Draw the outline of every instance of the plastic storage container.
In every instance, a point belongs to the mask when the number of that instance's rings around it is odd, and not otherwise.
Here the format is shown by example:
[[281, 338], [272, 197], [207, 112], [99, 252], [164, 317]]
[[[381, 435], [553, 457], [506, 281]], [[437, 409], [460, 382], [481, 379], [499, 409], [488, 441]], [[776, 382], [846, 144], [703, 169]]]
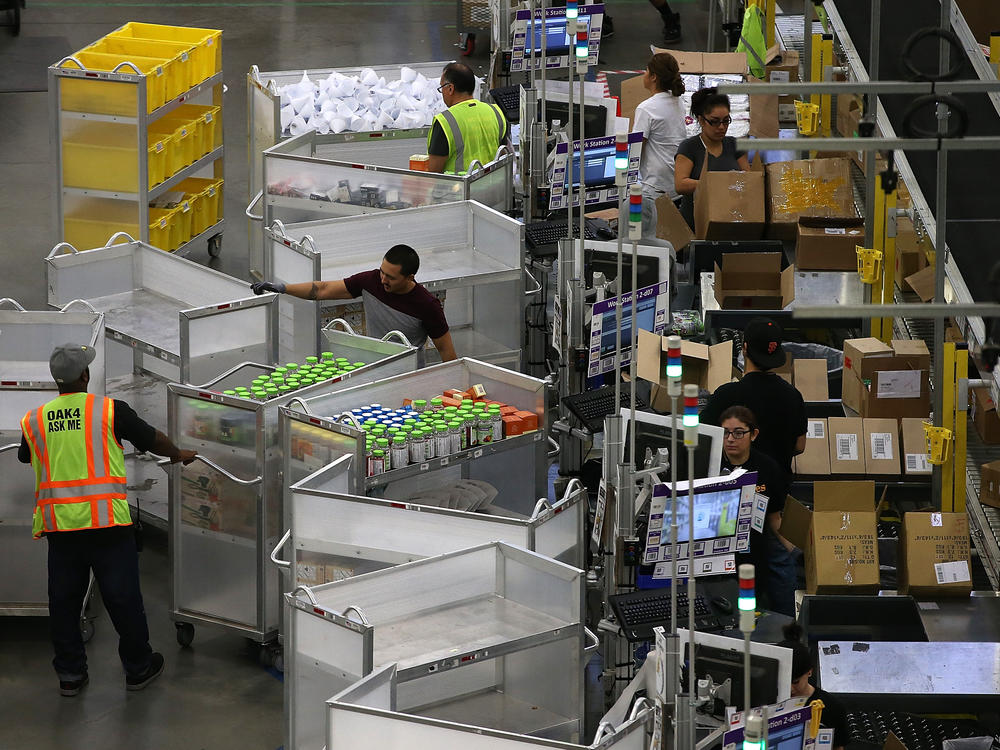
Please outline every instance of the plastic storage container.
[[221, 30], [165, 25], [137, 22], [130, 22], [108, 35], [112, 37], [170, 41], [179, 42], [190, 42], [196, 46], [193, 54], [194, 64], [194, 79], [191, 85], [195, 85], [221, 71], [221, 56], [222, 52], [221, 39]]
[[167, 61], [163, 66], [166, 79], [166, 98], [170, 99], [181, 94], [197, 82], [193, 80], [193, 55], [195, 48], [191, 43], [140, 39], [106, 37], [85, 48], [89, 52], [102, 53], [122, 56], [124, 60], [135, 56], [147, 58], [161, 58]]
[[[135, 86], [103, 81], [93, 81], [86, 79], [65, 79], [61, 85], [61, 106], [63, 110], [127, 116], [134, 117], [137, 108]], [[166, 102], [166, 77], [163, 66], [169, 61], [159, 58], [150, 58], [131, 56], [127, 60], [121, 55], [80, 51], [70, 60], [64, 61], [60, 67], [128, 74], [141, 74], [145, 76], [147, 112], [151, 112]]]
[[164, 118], [151, 123], [148, 127], [149, 139], [165, 135], [170, 138], [170, 146], [167, 151], [164, 173], [167, 179], [194, 162], [194, 129], [190, 121], [171, 118]]
[[219, 213], [220, 202], [223, 180], [210, 178], [188, 178], [177, 184], [176, 189], [184, 192], [191, 207], [191, 236], [196, 236], [218, 222], [221, 217]]
[[193, 151], [195, 161], [221, 145], [221, 131], [218, 127], [221, 111], [221, 106], [213, 105], [198, 105], [187, 104], [177, 107], [171, 114], [172, 118], [183, 119], [193, 123], [194, 135]]

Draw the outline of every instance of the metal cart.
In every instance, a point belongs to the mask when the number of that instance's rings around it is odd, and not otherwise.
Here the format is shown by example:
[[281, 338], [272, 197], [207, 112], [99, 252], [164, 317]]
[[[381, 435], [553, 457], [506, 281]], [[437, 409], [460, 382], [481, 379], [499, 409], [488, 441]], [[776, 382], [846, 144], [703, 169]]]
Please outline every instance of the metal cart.
[[[97, 349], [97, 356], [91, 366], [91, 392], [103, 396], [105, 389], [104, 360], [104, 316], [76, 299], [57, 311], [28, 311], [11, 298], [0, 299], [0, 473], [4, 478], [4, 489], [0, 497], [0, 569], [18, 572], [0, 577], [0, 615], [46, 616], [48, 612], [46, 544], [32, 538], [32, 514], [34, 491], [34, 476], [30, 467], [17, 461], [17, 452], [21, 439], [20, 419], [31, 409], [39, 406], [58, 394], [49, 370], [49, 357], [54, 347], [67, 342], [84, 343]], [[81, 631], [86, 641], [94, 634], [93, 619], [87, 613], [93, 587], [91, 577], [81, 616]]]
[[546, 438], [548, 425], [545, 407], [545, 383], [541, 380], [468, 358], [464, 358], [401, 375], [294, 402], [294, 409], [285, 409], [282, 414], [300, 412], [304, 419], [323, 417], [335, 420], [356, 407], [370, 403], [399, 404], [405, 398], [423, 398], [453, 388], [463, 390], [478, 384], [484, 385], [488, 398], [510, 404], [538, 415], [538, 430], [477, 446], [368, 477], [364, 460], [365, 434], [355, 426], [344, 424], [342, 430], [354, 439], [329, 456], [330, 462], [344, 455], [354, 456], [349, 468], [351, 493], [382, 497], [397, 500], [407, 498], [415, 486], [428, 487], [459, 478], [487, 481], [501, 491], [494, 503], [530, 518], [538, 498], [547, 495], [548, 444]]
[[[318, 83], [335, 72], [344, 75], [358, 75], [365, 68], [359, 67], [344, 67], [303, 70], [262, 72], [253, 64], [247, 76], [248, 104], [248, 132], [250, 136], [250, 155], [248, 196], [255, 204], [263, 193], [263, 152], [283, 140], [290, 138], [291, 134], [281, 127], [279, 88], [299, 82], [305, 73], [314, 83]], [[387, 82], [399, 79], [401, 67], [405, 66], [433, 80], [438, 79], [444, 67], [450, 60], [431, 62], [403, 63], [396, 65], [367, 66]], [[250, 273], [262, 277], [264, 267], [263, 240], [258, 227], [252, 227], [249, 233], [250, 245]], [[260, 221], [264, 218], [248, 213], [248, 218]], [[355, 135], [344, 133], [344, 139]]]
[[477, 38], [486, 38], [491, 32], [491, 13], [489, 0], [457, 0], [457, 17], [456, 22], [457, 30], [460, 36], [459, 47], [462, 51], [463, 56], [470, 56], [475, 53]]
[[[582, 736], [584, 654], [596, 647], [596, 638], [585, 630], [583, 620], [584, 572], [503, 542], [494, 542], [311, 588], [302, 585], [285, 597], [289, 607], [289, 663], [285, 683], [289, 747], [299, 750], [324, 746], [324, 700], [380, 667], [396, 664], [396, 709], [424, 717], [575, 742]], [[594, 644], [585, 648], [585, 637]]]
[[[266, 272], [269, 278], [290, 282], [312, 279], [333, 280], [378, 267], [392, 237], [416, 247], [421, 259], [418, 279], [430, 292], [446, 291], [444, 307], [457, 353], [519, 369], [521, 364], [523, 320], [526, 297], [524, 275], [530, 275], [523, 265], [523, 224], [472, 200], [463, 202], [332, 220], [328, 219], [297, 224], [274, 223], [267, 229]], [[321, 310], [315, 303], [285, 296], [281, 301], [283, 317], [292, 316], [295, 330], [311, 330]], [[325, 309], [339, 310], [345, 303], [325, 303]], [[437, 350], [427, 349], [429, 361], [437, 360]], [[533, 289], [526, 294], [534, 294], [541, 288], [532, 277]]]
[[[530, 516], [473, 512], [346, 494], [350, 456], [346, 456], [285, 489], [286, 531], [270, 559], [292, 576], [293, 586], [322, 584], [494, 540], [523, 547], [575, 567], [584, 567], [587, 511], [586, 490], [578, 480], [571, 481], [561, 499], [552, 505], [545, 499], [539, 500]], [[290, 541], [289, 561], [280, 561], [277, 556]]]
[[413, 746], [449, 750], [528, 750], [534, 748], [553, 750], [610, 750], [647, 750], [649, 736], [653, 734], [655, 707], [646, 699], [639, 699], [628, 717], [617, 726], [605, 722], [599, 725], [591, 744], [584, 746], [527, 734], [530, 724], [501, 731], [471, 723], [468, 717], [463, 716], [460, 721], [449, 721], [400, 710], [397, 706], [400, 683], [397, 665], [393, 664], [375, 670], [367, 677], [326, 701], [326, 750], [347, 750], [361, 746], [372, 737], [377, 736], [386, 750], [407, 750]]
[[[342, 438], [313, 423], [295, 437], [294, 454], [285, 460], [278, 432], [279, 398], [263, 402], [222, 393], [274, 368], [245, 362], [208, 383], [196, 386], [168, 384], [169, 434], [177, 445], [198, 451], [203, 463], [172, 469], [170, 483], [170, 553], [172, 576], [171, 615], [176, 625], [178, 642], [185, 647], [193, 641], [195, 624], [219, 625], [262, 644], [262, 661], [280, 667], [280, 650], [273, 642], [278, 631], [280, 599], [277, 574], [265, 562], [282, 529], [282, 466], [288, 478], [303, 476], [300, 465], [312, 471], [326, 463], [329, 444]], [[337, 352], [346, 352], [366, 365], [342, 377], [324, 381], [297, 391], [294, 401], [356, 383], [415, 370], [416, 350], [403, 344], [367, 339], [338, 331], [326, 331], [324, 339]], [[215, 572], [209, 580], [205, 575], [206, 565]]]
[[275, 218], [288, 223], [417, 207], [472, 199], [501, 211], [510, 210], [513, 198], [513, 156], [502, 146], [489, 164], [472, 163], [466, 175], [443, 174], [409, 169], [409, 156], [425, 152], [429, 128], [332, 135], [309, 132], [280, 143], [265, 151], [263, 159], [263, 218], [265, 226], [270, 226]]

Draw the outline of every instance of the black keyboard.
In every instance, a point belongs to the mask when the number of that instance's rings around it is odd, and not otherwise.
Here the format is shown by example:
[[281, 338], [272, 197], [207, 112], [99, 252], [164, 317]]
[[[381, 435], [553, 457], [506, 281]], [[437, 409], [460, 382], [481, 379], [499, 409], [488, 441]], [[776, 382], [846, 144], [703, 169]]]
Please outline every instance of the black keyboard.
[[[545, 221], [533, 222], [525, 225], [525, 235], [526, 245], [530, 253], [536, 257], [546, 257], [553, 256], [557, 253], [559, 240], [567, 237], [566, 218]], [[616, 235], [606, 222], [593, 219], [585, 219], [584, 238], [590, 240], [608, 240], [615, 239]], [[578, 221], [574, 221], [573, 232], [574, 237], [579, 238], [579, 226]]]
[[489, 93], [494, 102], [503, 112], [510, 123], [518, 123], [520, 115], [520, 85], [507, 86], [491, 89]]
[[[562, 403], [577, 417], [591, 433], [599, 433], [604, 431], [604, 418], [615, 411], [614, 396], [615, 389], [614, 384], [593, 390], [567, 396], [562, 399]], [[620, 405], [624, 408], [630, 408], [630, 384], [622, 382], [621, 386]], [[647, 404], [637, 397], [636, 402], [636, 409], [648, 409]]]
[[[609, 597], [609, 602], [617, 618], [619, 625], [627, 639], [633, 642], [653, 639], [653, 628], [657, 626], [669, 626], [670, 618], [670, 588], [635, 591], [627, 594], [613, 595]], [[713, 613], [708, 601], [702, 594], [696, 594], [694, 611], [696, 629], [700, 631], [722, 631], [729, 626], [729, 618], [720, 617]], [[677, 597], [677, 627], [687, 627], [689, 615], [689, 601], [687, 593], [679, 591]]]

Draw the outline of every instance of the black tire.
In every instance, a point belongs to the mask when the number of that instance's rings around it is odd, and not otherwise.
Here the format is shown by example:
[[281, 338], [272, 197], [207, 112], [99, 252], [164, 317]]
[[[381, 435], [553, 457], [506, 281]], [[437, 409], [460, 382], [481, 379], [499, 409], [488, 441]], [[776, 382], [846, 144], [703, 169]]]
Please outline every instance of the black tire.
[[219, 234], [212, 237], [208, 240], [208, 253], [210, 257], [215, 258], [220, 256], [222, 248], [222, 234]]
[[184, 622], [175, 623], [176, 629], [176, 638], [179, 645], [185, 648], [190, 647], [194, 638], [195, 632], [193, 624]]
[[283, 649], [280, 647], [275, 647], [275, 652], [273, 655], [272, 665], [276, 671], [283, 674], [284, 670], [284, 664]]

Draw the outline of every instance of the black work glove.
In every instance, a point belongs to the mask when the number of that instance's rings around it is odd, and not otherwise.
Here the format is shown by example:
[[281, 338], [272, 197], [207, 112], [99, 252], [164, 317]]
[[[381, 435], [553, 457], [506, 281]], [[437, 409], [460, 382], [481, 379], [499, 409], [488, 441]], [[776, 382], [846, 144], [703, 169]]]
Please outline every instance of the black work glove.
[[268, 292], [283, 293], [286, 291], [286, 285], [281, 282], [261, 281], [263, 282], [256, 282], [251, 284], [251, 289], [255, 295], [261, 295]]

